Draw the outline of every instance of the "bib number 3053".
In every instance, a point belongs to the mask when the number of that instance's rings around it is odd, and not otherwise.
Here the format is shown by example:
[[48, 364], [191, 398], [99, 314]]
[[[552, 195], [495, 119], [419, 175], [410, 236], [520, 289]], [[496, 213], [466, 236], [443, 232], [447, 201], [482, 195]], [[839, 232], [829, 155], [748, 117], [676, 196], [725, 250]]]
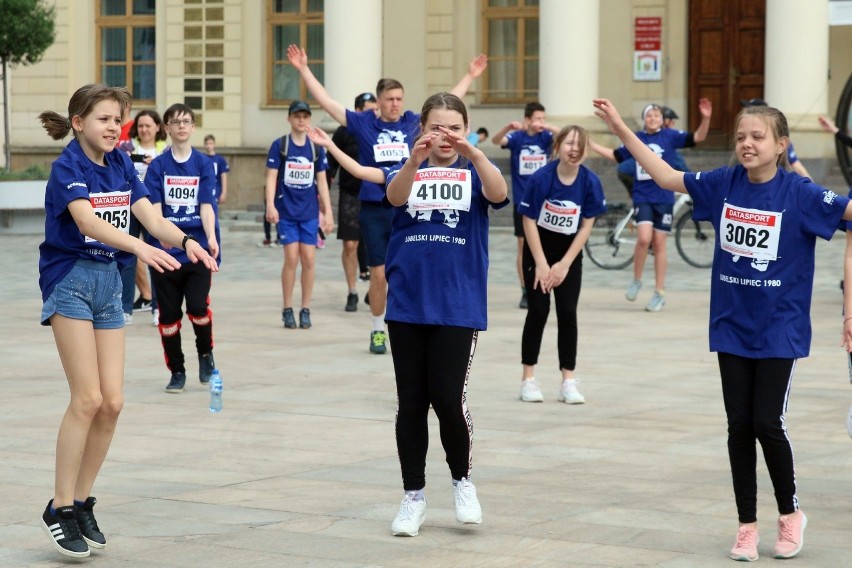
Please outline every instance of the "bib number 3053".
[[[129, 225], [130, 205], [131, 195], [130, 191], [117, 191], [113, 192], [94, 194], [90, 195], [90, 202], [96, 216], [106, 221], [118, 229], [125, 233], [129, 233]], [[87, 243], [96, 242], [94, 238], [86, 237], [85, 240]]]

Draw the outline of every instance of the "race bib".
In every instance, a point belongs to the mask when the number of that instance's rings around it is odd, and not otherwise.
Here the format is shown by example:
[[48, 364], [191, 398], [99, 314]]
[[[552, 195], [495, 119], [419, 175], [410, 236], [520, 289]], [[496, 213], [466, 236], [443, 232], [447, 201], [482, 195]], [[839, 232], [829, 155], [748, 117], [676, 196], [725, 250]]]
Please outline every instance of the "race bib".
[[408, 201], [409, 210], [416, 211], [443, 209], [470, 210], [472, 186], [471, 181], [471, 171], [466, 169], [444, 168], [425, 168], [417, 171], [414, 177], [414, 181]]
[[525, 176], [526, 175], [531, 175], [545, 165], [547, 161], [547, 156], [544, 154], [521, 154], [519, 157], [519, 175]]
[[[125, 233], [129, 233], [129, 226], [131, 191], [115, 191], [117, 192], [100, 193], [90, 195], [90, 202], [96, 216], [108, 222], [118, 229]], [[90, 243], [98, 241], [87, 236], [85, 242]]]
[[408, 158], [410, 155], [408, 145], [403, 142], [401, 143], [385, 143], [373, 145], [374, 159], [377, 163], [388, 162], [398, 162], [404, 158]]
[[287, 161], [285, 165], [284, 178], [284, 183], [289, 186], [308, 187], [313, 185], [314, 177], [314, 170], [313, 163], [304, 163]]
[[649, 180], [652, 179], [645, 169], [640, 165], [638, 161], [636, 161], [636, 180], [639, 181]]
[[734, 255], [761, 260], [776, 260], [782, 219], [782, 213], [740, 208], [726, 203], [723, 209], [720, 226], [720, 243], [722, 249]]
[[175, 207], [196, 207], [198, 204], [198, 191], [200, 180], [199, 176], [174, 176], [166, 175], [164, 186], [164, 201], [167, 206]]
[[548, 200], [545, 201], [541, 210], [537, 221], [537, 225], [545, 229], [550, 231], [567, 235], [575, 234], [578, 230], [581, 207], [573, 202], [556, 203]]

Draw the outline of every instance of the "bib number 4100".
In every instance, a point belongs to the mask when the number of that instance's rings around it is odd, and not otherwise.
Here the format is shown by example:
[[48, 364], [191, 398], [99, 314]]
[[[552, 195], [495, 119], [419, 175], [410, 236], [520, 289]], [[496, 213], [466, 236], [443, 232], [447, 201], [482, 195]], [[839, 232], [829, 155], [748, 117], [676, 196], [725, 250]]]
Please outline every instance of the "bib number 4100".
[[463, 195], [463, 187], [459, 184], [442, 183], [440, 184], [434, 183], [430, 184], [422, 183], [419, 187], [416, 193], [417, 197], [424, 200], [432, 200], [441, 199], [446, 200], [450, 199], [455, 200], [461, 200]]

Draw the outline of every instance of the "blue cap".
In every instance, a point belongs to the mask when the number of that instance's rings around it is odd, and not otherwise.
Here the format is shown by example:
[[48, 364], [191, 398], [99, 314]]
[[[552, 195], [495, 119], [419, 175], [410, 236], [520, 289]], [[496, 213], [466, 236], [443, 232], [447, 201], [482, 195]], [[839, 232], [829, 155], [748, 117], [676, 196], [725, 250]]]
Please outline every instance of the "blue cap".
[[307, 112], [309, 115], [312, 114], [310, 106], [306, 102], [299, 100], [294, 100], [289, 107], [288, 116], [296, 112]]

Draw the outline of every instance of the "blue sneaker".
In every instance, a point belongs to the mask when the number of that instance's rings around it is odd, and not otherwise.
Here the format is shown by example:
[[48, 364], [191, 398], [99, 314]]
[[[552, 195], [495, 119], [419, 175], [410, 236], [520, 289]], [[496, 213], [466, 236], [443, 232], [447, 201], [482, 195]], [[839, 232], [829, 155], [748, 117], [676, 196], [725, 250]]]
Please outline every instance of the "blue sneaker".
[[300, 316], [299, 327], [303, 329], [308, 329], [311, 327], [310, 310], [307, 308], [303, 308], [300, 312]]
[[634, 278], [628, 287], [625, 295], [627, 300], [632, 302], [636, 300], [638, 293], [642, 286], [642, 282]]
[[661, 310], [665, 304], [665, 299], [664, 292], [656, 291], [655, 290], [654, 294], [648, 304], [646, 305], [645, 310], [651, 312], [657, 312]]
[[294, 315], [293, 308], [285, 308], [282, 313], [282, 318], [284, 327], [290, 329], [294, 329], [297, 327]]

